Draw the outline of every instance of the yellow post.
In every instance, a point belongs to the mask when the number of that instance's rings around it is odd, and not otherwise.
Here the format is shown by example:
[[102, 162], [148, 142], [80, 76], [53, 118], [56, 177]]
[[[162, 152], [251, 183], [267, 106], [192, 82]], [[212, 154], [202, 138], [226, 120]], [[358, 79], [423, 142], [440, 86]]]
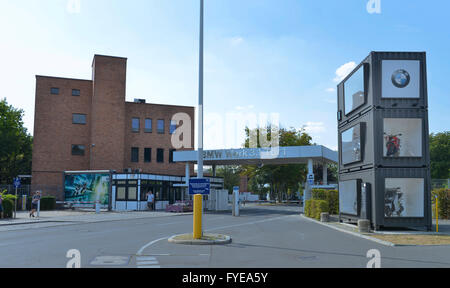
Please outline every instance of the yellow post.
[[436, 197], [436, 232], [439, 232], [438, 225], [439, 225], [438, 222], [439, 217], [438, 202], [438, 197]]
[[194, 196], [194, 208], [193, 206], [194, 213], [193, 218], [194, 216], [193, 231], [193, 238], [196, 239], [201, 239], [202, 237], [202, 202], [203, 196], [199, 194], [195, 195]]

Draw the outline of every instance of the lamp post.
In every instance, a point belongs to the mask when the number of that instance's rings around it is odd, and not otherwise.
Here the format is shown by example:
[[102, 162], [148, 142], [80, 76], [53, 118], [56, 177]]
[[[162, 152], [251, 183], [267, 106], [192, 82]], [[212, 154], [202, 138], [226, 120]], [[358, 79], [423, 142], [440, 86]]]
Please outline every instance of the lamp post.
[[203, 73], [203, 41], [203, 26], [204, 0], [200, 0], [200, 25], [199, 58], [199, 96], [198, 119], [198, 131], [199, 129], [198, 136], [198, 173], [197, 178], [203, 178]]

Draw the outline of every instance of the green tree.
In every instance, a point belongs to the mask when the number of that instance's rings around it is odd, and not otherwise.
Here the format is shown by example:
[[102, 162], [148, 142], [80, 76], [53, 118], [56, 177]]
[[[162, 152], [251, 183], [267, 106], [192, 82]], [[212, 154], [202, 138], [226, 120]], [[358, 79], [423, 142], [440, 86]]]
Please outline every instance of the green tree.
[[224, 179], [224, 189], [228, 190], [230, 194], [231, 192], [232, 194], [234, 186], [239, 186], [240, 182], [240, 175], [241, 171], [239, 167], [240, 166], [219, 166], [216, 171], [216, 175], [219, 177], [223, 177]]
[[0, 100], [0, 180], [0, 184], [8, 184], [12, 183], [13, 178], [21, 174], [31, 174], [32, 144], [32, 136], [28, 134], [27, 130], [23, 125], [23, 121], [22, 119], [24, 114], [23, 110], [14, 108], [7, 103], [6, 99]]
[[[287, 165], [268, 165], [260, 166], [250, 165], [242, 167], [242, 174], [248, 176], [250, 180], [250, 188], [256, 188], [258, 191], [251, 191], [262, 194], [269, 192], [271, 199], [277, 199], [280, 201], [290, 198], [298, 190], [302, 182], [304, 182], [306, 177], [306, 164], [289, 164]], [[312, 145], [312, 138], [302, 129], [297, 130], [293, 128], [289, 129], [279, 128], [278, 139], [280, 147], [293, 146], [305, 146]], [[267, 137], [268, 142], [272, 140], [273, 134], [277, 127], [268, 125], [261, 129], [252, 129], [246, 128], [246, 140], [244, 146], [249, 149], [250, 141], [250, 137], [256, 137], [257, 141], [257, 147], [262, 147], [260, 137]], [[267, 183], [269, 187], [268, 190]]]
[[430, 146], [431, 168], [431, 175], [432, 179], [446, 179], [450, 178], [450, 131], [439, 133], [430, 135]]

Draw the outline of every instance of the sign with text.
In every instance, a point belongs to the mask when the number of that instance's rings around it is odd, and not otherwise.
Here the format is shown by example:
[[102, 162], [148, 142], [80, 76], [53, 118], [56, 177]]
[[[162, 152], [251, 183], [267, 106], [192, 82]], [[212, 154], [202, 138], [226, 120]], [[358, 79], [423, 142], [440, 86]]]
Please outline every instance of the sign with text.
[[210, 179], [200, 178], [193, 178], [189, 180], [189, 194], [192, 195], [200, 194], [203, 195], [209, 195], [210, 193]]

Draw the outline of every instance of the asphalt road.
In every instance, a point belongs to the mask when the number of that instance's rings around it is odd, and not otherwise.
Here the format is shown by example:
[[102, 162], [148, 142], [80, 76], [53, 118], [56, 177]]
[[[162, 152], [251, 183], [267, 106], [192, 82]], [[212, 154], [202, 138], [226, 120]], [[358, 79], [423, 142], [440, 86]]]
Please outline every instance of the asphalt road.
[[231, 236], [233, 240], [232, 244], [213, 246], [189, 246], [168, 243], [167, 238], [177, 234], [190, 233], [192, 229], [192, 215], [79, 224], [75, 223], [69, 225], [29, 229], [0, 232], [0, 267], [49, 267], [64, 268], [68, 262], [67, 252], [72, 249], [80, 251], [81, 267], [176, 268], [209, 268], [329, 268], [342, 267], [365, 268], [369, 260], [366, 253], [372, 249], [378, 249], [381, 254], [381, 267], [450, 267], [450, 246], [417, 247], [419, 246], [393, 247], [386, 246], [320, 225], [301, 218], [297, 207], [269, 206], [245, 207], [239, 217], [233, 217], [228, 213], [205, 214], [204, 219], [204, 231], [225, 234]]

